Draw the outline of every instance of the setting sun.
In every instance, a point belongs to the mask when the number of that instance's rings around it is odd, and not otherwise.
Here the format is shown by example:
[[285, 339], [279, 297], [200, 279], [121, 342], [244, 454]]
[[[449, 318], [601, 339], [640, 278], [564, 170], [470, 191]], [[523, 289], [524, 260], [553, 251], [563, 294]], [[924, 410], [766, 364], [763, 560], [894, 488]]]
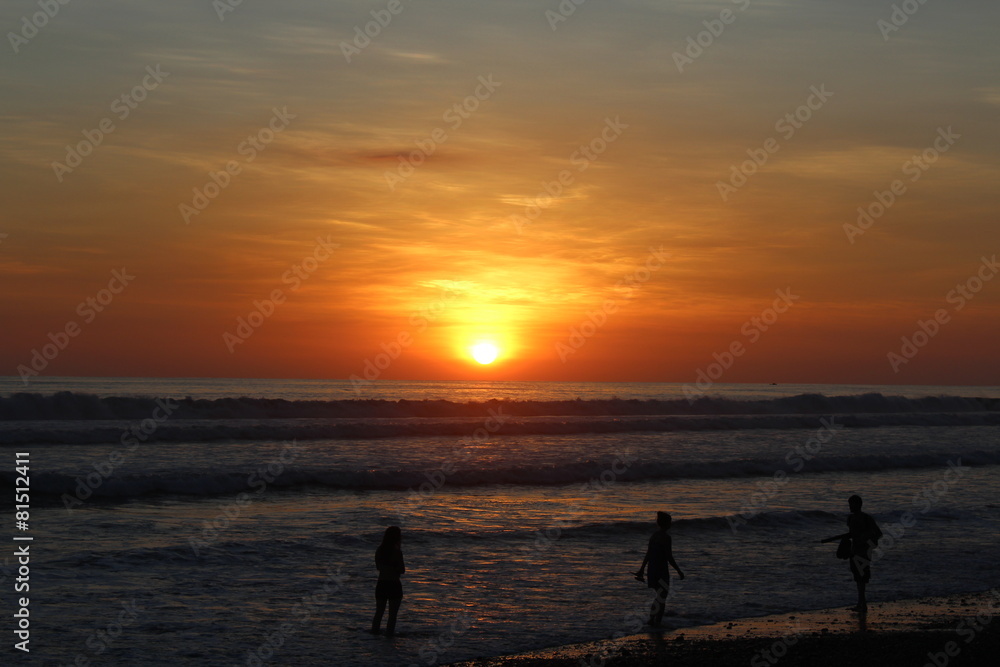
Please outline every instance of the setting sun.
[[492, 363], [498, 357], [499, 350], [495, 344], [487, 342], [475, 344], [471, 349], [472, 357], [479, 363], [485, 365]]

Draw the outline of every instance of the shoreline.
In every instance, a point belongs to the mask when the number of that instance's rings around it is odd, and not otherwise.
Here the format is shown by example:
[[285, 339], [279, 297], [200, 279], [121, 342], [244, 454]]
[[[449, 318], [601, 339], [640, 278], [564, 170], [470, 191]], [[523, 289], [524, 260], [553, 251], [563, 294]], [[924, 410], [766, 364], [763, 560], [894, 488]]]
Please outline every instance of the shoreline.
[[873, 667], [900, 664], [914, 667], [993, 664], [1000, 652], [1000, 622], [994, 618], [1000, 613], [1000, 586], [979, 592], [869, 603], [869, 612], [863, 616], [846, 607], [794, 612], [657, 631], [536, 650], [522, 653], [448, 663], [452, 667], [516, 667], [641, 666], [666, 664], [729, 667], [739, 665], [766, 667], [773, 665], [869, 665]]

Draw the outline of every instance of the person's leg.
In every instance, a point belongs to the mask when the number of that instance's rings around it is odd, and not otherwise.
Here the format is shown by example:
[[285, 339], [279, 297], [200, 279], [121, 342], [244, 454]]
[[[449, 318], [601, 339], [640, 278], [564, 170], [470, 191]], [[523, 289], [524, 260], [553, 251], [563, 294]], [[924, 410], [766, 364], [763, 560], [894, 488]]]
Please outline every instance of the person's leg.
[[648, 624], [653, 627], [658, 627], [662, 620], [664, 613], [668, 589], [663, 579], [657, 582], [656, 587], [652, 589], [655, 593], [655, 597], [651, 605], [649, 620]]
[[871, 562], [867, 554], [862, 553], [853, 555], [851, 561], [851, 569], [857, 586], [858, 596], [858, 601], [855, 610], [860, 612], [867, 611], [866, 592], [866, 586], [870, 578], [870, 570]]
[[[861, 579], [862, 575], [859, 558], [858, 556], [852, 554], [850, 561], [850, 570], [854, 581], [858, 590], [858, 597], [859, 601], [858, 604], [860, 604], [861, 592]], [[854, 608], [855, 611], [859, 610], [857, 604]]]
[[659, 603], [655, 619], [656, 623], [656, 626], [660, 626], [664, 615], [669, 593], [669, 580], [665, 579], [661, 579], [657, 591]]
[[862, 570], [862, 576], [859, 583], [858, 590], [859, 595], [858, 606], [858, 610], [862, 612], [867, 611], [866, 589], [867, 585], [870, 580], [871, 571], [870, 569], [871, 563], [867, 559]]
[[[373, 618], [371, 631], [374, 635], [379, 633], [382, 619], [385, 609], [387, 601], [387, 598], [383, 597], [376, 597], [376, 612]], [[394, 616], [389, 617], [394, 621]]]
[[398, 611], [400, 607], [402, 598], [394, 598], [389, 600], [389, 613], [386, 628], [386, 633], [389, 637], [394, 634]]

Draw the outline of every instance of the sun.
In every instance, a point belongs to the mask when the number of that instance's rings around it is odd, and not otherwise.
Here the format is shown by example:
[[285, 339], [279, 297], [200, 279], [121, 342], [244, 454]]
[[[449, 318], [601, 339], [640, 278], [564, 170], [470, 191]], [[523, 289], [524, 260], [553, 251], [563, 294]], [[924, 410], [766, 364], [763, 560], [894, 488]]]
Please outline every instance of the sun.
[[474, 345], [470, 350], [473, 358], [479, 363], [483, 365], [487, 365], [493, 362], [499, 356], [499, 349], [494, 343], [488, 342], [482, 342]]

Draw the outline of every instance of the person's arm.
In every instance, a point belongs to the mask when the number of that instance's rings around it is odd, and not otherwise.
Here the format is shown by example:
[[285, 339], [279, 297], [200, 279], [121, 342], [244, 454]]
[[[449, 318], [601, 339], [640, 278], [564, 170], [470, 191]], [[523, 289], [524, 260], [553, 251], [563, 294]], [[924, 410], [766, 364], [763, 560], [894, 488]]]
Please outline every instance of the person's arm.
[[820, 541], [820, 543], [827, 543], [852, 537], [852, 533], [853, 527], [851, 518], [852, 514], [847, 520], [848, 532], [834, 536], [826, 538]]
[[669, 554], [668, 559], [668, 563], [674, 568], [678, 575], [679, 579], [683, 580], [686, 576], [684, 574], [678, 566], [673, 556]]
[[652, 549], [653, 538], [650, 538], [642, 563], [639, 569], [635, 574], [636, 580], [645, 582], [645, 568], [650, 560]]
[[869, 515], [870, 525], [871, 523], [872, 536], [873, 540], [876, 546], [883, 535], [883, 533], [874, 518]]
[[680, 569], [677, 564], [672, 553], [672, 540], [668, 538], [666, 545], [667, 557], [667, 562], [674, 568], [678, 575], [679, 579], [684, 580], [684, 573]]
[[637, 581], [645, 581], [645, 569], [647, 564], [649, 560], [649, 552], [647, 548], [647, 552], [638, 571], [634, 574]]
[[395, 579], [405, 572], [405, 567], [401, 552], [398, 552], [376, 557], [376, 565], [380, 578], [391, 579]]

